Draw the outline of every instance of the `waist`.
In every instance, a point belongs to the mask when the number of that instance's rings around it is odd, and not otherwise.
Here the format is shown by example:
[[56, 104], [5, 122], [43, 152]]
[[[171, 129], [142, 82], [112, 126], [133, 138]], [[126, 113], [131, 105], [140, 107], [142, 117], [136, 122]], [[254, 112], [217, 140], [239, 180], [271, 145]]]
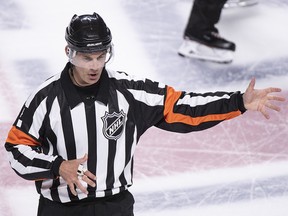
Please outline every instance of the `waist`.
[[72, 200], [68, 202], [64, 202], [64, 203], [56, 201], [53, 201], [40, 195], [40, 201], [45, 203], [46, 204], [51, 205], [51, 204], [55, 205], [70, 206], [87, 205], [100, 203], [109, 202], [116, 202], [123, 197], [124, 197], [131, 194], [127, 189], [116, 194], [102, 197], [87, 197], [82, 199]]
[[46, 181], [40, 182], [36, 182], [36, 188], [39, 194], [45, 198], [46, 198], [53, 201], [61, 203], [66, 203], [74, 201], [83, 200], [88, 198], [89, 201], [89, 199], [110, 197], [111, 195], [115, 195], [122, 192], [123, 191], [127, 190], [131, 185], [132, 184], [124, 185], [120, 185], [117, 187], [108, 189], [106, 188], [100, 189], [99, 185], [96, 185], [99, 187], [93, 188], [87, 188], [89, 195], [85, 194], [79, 190], [77, 190], [78, 194], [78, 196], [74, 197], [68, 189], [66, 184], [57, 185], [57, 183], [61, 183], [59, 181], [55, 180], [48, 180]]

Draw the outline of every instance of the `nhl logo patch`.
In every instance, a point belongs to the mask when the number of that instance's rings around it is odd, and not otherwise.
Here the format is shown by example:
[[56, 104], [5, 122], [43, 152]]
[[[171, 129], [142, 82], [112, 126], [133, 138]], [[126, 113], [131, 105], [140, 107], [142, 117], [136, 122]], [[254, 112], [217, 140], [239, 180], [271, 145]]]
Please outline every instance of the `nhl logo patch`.
[[113, 112], [112, 114], [105, 112], [105, 115], [102, 117], [101, 118], [103, 122], [103, 133], [106, 138], [112, 140], [117, 140], [121, 135], [123, 131], [125, 120], [126, 114], [121, 109], [120, 113]]

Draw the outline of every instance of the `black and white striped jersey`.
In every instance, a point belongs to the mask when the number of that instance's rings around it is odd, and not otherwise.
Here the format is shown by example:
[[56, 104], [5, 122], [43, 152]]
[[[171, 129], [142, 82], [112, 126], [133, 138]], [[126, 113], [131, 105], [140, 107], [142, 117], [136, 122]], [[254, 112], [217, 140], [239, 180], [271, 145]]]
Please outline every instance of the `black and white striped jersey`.
[[[101, 76], [98, 91], [95, 96], [91, 97], [88, 104], [78, 93], [69, 76], [70, 63], [68, 63], [62, 72], [50, 78], [41, 85], [29, 96], [12, 127], [8, 135], [5, 146], [8, 152], [11, 166], [19, 176], [36, 182], [37, 191], [48, 199], [64, 203], [89, 197], [102, 197], [116, 194], [132, 185], [133, 167], [133, 157], [137, 143], [140, 137], [148, 128], [154, 126], [170, 131], [184, 133], [207, 129], [223, 121], [237, 116], [245, 111], [241, 92], [219, 92], [199, 94], [176, 91], [171, 87], [148, 79], [138, 79], [123, 72], [119, 72], [104, 69]], [[88, 152], [88, 161], [86, 165], [89, 170], [97, 176], [97, 184], [95, 189], [82, 182], [88, 188], [89, 194], [87, 195], [78, 190], [78, 196], [73, 196], [66, 183], [59, 175], [59, 167], [62, 161], [76, 159], [81, 157]]]

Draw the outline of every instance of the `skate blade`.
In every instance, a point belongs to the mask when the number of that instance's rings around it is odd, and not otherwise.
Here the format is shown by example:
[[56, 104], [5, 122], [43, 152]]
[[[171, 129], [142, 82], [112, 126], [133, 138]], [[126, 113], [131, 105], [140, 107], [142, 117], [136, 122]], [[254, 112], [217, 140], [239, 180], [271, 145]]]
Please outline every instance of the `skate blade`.
[[220, 63], [231, 63], [233, 60], [234, 52], [230, 50], [228, 50], [216, 48], [209, 47], [205, 45], [192, 41], [188, 40], [184, 40], [178, 51], [178, 54], [183, 57], [193, 58], [206, 61], [210, 61]]
[[234, 1], [229, 2], [229, 1], [224, 4], [224, 8], [226, 9], [231, 8], [244, 7], [253, 6], [259, 3], [257, 2], [259, 1], [254, 0], [256, 1], [250, 0], [252, 1], [246, 1], [240, 2], [242, 1], [238, 1], [232, 2]]

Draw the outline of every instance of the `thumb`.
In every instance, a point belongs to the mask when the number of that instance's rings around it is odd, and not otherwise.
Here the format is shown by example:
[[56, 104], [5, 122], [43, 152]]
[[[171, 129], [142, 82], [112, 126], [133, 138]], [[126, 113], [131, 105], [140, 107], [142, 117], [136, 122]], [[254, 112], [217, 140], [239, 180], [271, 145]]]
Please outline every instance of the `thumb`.
[[83, 163], [87, 161], [88, 160], [88, 156], [86, 153], [82, 158], [78, 159], [79, 163]]
[[250, 82], [248, 87], [246, 91], [252, 91], [254, 89], [256, 81], [255, 77], [253, 77]]

